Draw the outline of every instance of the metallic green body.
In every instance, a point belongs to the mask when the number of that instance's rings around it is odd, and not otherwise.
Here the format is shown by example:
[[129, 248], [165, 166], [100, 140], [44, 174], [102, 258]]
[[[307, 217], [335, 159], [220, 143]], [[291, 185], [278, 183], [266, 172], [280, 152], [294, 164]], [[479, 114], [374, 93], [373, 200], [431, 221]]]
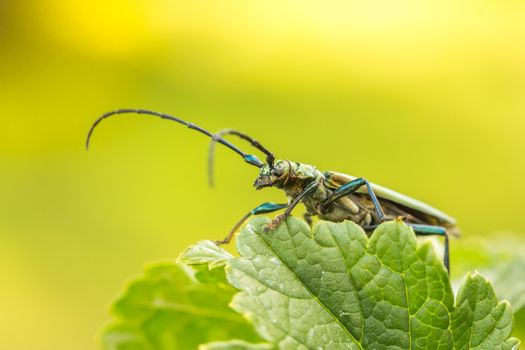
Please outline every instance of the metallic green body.
[[261, 167], [260, 173], [255, 185], [259, 189], [263, 187], [273, 186], [281, 189], [285, 192], [289, 204], [303, 191], [309, 183], [314, 182], [318, 184], [317, 188], [307, 197], [302, 201], [306, 208], [308, 216], [318, 216], [320, 219], [337, 222], [345, 220], [350, 220], [361, 226], [366, 227], [377, 225], [386, 219], [392, 219], [403, 216], [406, 222], [416, 224], [439, 225], [449, 229], [455, 234], [455, 220], [446, 214], [424, 203], [379, 185], [370, 184], [375, 193], [384, 212], [385, 218], [379, 218], [372, 201], [365, 187], [359, 188], [356, 192], [342, 197], [327, 206], [322, 205], [338, 188], [358, 178], [352, 176], [332, 171], [322, 172], [317, 170], [314, 166], [285, 160], [277, 160], [273, 168], [282, 169], [280, 176], [272, 175], [272, 168], [266, 164]]

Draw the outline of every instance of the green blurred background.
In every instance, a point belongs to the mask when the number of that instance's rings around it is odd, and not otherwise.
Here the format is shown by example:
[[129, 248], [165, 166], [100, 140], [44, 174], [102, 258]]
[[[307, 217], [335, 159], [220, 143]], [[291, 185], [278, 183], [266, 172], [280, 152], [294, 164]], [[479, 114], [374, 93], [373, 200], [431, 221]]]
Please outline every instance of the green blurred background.
[[281, 157], [313, 164], [324, 170], [335, 170], [360, 176], [424, 200], [457, 217], [465, 237], [485, 236], [500, 231], [525, 232], [522, 205], [525, 192], [525, 3], [516, 0], [410, 1], [211, 1], [129, 0], [125, 1], [3, 0], [0, 5], [0, 237], [0, 349], [97, 349], [96, 334], [107, 318], [107, 305], [146, 262], [175, 258], [188, 244], [204, 238], [220, 239], [246, 211], [266, 200], [282, 201], [283, 195], [276, 190], [253, 191], [251, 186], [257, 172], [224, 147], [218, 149], [216, 189], [208, 189], [206, 175], [207, 139], [171, 122], [130, 115], [106, 121], [95, 135], [89, 154], [82, 147], [90, 123], [104, 111], [125, 107], [147, 108], [170, 113], [215, 131], [230, 126], [255, 136]]

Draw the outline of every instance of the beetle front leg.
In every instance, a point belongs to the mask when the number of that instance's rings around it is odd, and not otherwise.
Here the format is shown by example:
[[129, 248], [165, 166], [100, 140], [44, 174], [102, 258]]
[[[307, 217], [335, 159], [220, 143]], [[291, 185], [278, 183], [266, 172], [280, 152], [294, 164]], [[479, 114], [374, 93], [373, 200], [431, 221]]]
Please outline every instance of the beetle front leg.
[[358, 178], [347, 183], [341, 186], [332, 193], [322, 204], [321, 209], [324, 210], [329, 205], [340, 198], [350, 194], [354, 193], [359, 190], [362, 186], [366, 186], [368, 194], [371, 198], [378, 216], [379, 221], [385, 221], [385, 215], [383, 210], [372, 188], [367, 180], [363, 178]]
[[222, 240], [213, 242], [218, 245], [227, 244], [230, 242], [235, 233], [242, 225], [247, 219], [253, 215], [257, 215], [261, 214], [270, 213], [288, 207], [288, 204], [279, 204], [271, 202], [267, 202], [258, 206], [245, 215], [233, 228], [227, 236]]
[[290, 216], [293, 209], [304, 199], [312, 194], [317, 189], [319, 185], [317, 182], [314, 181], [309, 184], [306, 187], [290, 204], [286, 210], [283, 214], [279, 215], [273, 220], [269, 223], [265, 229], [265, 233], [266, 232], [272, 229], [275, 229]]

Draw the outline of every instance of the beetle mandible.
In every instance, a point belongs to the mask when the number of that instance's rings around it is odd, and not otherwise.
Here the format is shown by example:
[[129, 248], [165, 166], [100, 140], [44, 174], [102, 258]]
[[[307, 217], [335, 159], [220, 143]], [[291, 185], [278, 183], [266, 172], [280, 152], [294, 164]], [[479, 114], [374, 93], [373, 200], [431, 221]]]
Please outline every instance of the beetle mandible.
[[[119, 109], [104, 114], [94, 122], [89, 131], [86, 141], [86, 148], [88, 148], [94, 130], [101, 121], [111, 116], [131, 113], [155, 116], [182, 124], [211, 138], [209, 157], [209, 174], [210, 184], [213, 185], [213, 152], [215, 143], [220, 143], [238, 154], [249, 164], [259, 168], [259, 174], [253, 186], [258, 190], [267, 187], [275, 187], [283, 190], [288, 200], [284, 203], [266, 202], [249, 211], [233, 228], [223, 240], [214, 242], [218, 244], [225, 244], [230, 242], [236, 232], [248, 218], [254, 215], [269, 213], [284, 209], [283, 213], [279, 215], [269, 223], [267, 230], [277, 228], [292, 212], [299, 203], [303, 203], [306, 208], [305, 219], [311, 226], [313, 215], [321, 219], [336, 222], [350, 220], [363, 228], [369, 234], [382, 222], [401, 217], [406, 224], [412, 227], [416, 235], [445, 237], [443, 262], [445, 267], [449, 271], [449, 235], [458, 235], [455, 219], [429, 205], [384, 187], [369, 182], [364, 178], [359, 178], [333, 171], [320, 172], [314, 166], [287, 160], [277, 160], [271, 152], [255, 139], [236, 130], [226, 129], [214, 134], [196, 125], [170, 115], [149, 110], [139, 109]], [[255, 155], [246, 153], [230, 142], [223, 138], [227, 135], [234, 135], [248, 142], [254, 147], [266, 155], [265, 162], [260, 161]]]

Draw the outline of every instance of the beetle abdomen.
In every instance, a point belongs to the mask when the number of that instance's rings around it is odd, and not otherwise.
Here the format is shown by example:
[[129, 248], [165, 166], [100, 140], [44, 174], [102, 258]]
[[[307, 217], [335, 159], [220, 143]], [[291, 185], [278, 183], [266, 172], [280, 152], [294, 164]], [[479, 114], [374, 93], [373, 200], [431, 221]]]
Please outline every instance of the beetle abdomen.
[[375, 223], [376, 219], [374, 211], [362, 205], [356, 196], [350, 195], [340, 198], [322, 210], [322, 204], [332, 193], [334, 191], [321, 184], [316, 192], [309, 198], [303, 201], [309, 212], [313, 212], [317, 214], [320, 219], [335, 222], [340, 222], [345, 220], [349, 220], [354, 222], [361, 226], [368, 226]]

